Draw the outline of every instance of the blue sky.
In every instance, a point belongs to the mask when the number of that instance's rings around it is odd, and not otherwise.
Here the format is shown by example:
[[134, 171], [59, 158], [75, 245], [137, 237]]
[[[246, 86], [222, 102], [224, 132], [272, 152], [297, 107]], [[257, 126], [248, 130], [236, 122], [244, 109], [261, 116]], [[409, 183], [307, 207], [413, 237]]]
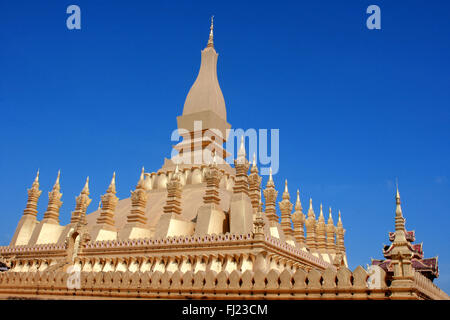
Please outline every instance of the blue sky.
[[[450, 139], [450, 5], [448, 1], [253, 1], [184, 1], [19, 1], [0, 1], [0, 215], [0, 246], [9, 243], [26, 202], [27, 191], [40, 167], [42, 196], [39, 204], [40, 218], [47, 206], [47, 195], [60, 169], [64, 205], [61, 210], [61, 222], [68, 223], [86, 176], [90, 175], [93, 211], [116, 170], [118, 198], [126, 198], [135, 186], [142, 165], [150, 172], [159, 169], [171, 152], [170, 134], [176, 127], [176, 116], [181, 114], [186, 95], [198, 72], [201, 50], [206, 46], [210, 15], [215, 14], [215, 47], [219, 54], [218, 75], [227, 106], [228, 121], [235, 128], [280, 128], [280, 170], [274, 177], [280, 199], [284, 179], [288, 177], [291, 196], [300, 188], [304, 208], [312, 196], [317, 213], [320, 203], [341, 211], [346, 233], [346, 245], [351, 269], [381, 257], [382, 245], [388, 243], [387, 233], [394, 229], [395, 181], [398, 177], [407, 229], [416, 229], [416, 241], [423, 242], [426, 257], [438, 255], [441, 274], [436, 283], [450, 293], [449, 215]], [[372, 3], [381, 7], [381, 30], [367, 30], [365, 10]], [[81, 7], [81, 30], [67, 30], [66, 9], [72, 3]]]

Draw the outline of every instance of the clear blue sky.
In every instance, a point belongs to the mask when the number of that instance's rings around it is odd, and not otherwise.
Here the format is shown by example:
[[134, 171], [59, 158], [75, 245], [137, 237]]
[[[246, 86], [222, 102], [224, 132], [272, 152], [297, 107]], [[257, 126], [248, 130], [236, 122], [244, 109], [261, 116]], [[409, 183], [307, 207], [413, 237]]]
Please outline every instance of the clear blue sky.
[[[382, 256], [382, 245], [388, 243], [387, 233], [394, 229], [394, 181], [398, 176], [407, 228], [416, 230], [417, 242], [423, 242], [426, 257], [439, 255], [441, 275], [436, 283], [450, 293], [449, 215], [450, 141], [450, 5], [448, 1], [225, 1], [27, 1], [0, 1], [0, 245], [8, 245], [25, 206], [27, 193], [38, 167], [41, 171], [40, 219], [45, 211], [49, 191], [60, 168], [64, 204], [61, 210], [61, 221], [67, 224], [87, 175], [91, 178], [92, 211], [110, 182], [113, 170], [117, 172], [118, 196], [125, 199], [135, 186], [142, 165], [149, 171], [158, 170], [171, 151], [170, 133], [176, 128], [176, 116], [180, 115], [186, 95], [198, 72], [201, 50], [206, 46], [210, 15], [215, 14], [215, 47], [219, 54], [219, 79], [227, 106], [228, 120], [234, 128], [280, 128], [280, 171], [274, 178], [280, 198], [284, 179], [288, 178], [292, 198], [296, 188], [300, 188], [304, 208], [312, 196], [317, 213], [320, 205], [342, 211], [350, 269]], [[71, 4], [80, 5], [82, 14], [81, 31], [71, 31], [66, 28], [66, 7]], [[366, 28], [366, 7], [374, 3], [381, 7], [382, 29], [371, 31]]]

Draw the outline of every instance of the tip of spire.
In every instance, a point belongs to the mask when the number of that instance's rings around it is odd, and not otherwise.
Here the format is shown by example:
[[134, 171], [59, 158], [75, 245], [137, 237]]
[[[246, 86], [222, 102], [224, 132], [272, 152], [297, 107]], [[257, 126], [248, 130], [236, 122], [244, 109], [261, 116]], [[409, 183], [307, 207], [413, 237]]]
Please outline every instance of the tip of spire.
[[40, 169], [38, 168], [36, 176], [34, 181], [36, 182], [40, 181], [39, 180]]
[[214, 15], [212, 15], [211, 18], [211, 22], [209, 38], [208, 42], [207, 47], [214, 47], [213, 39], [214, 35], [213, 33], [214, 25]]
[[253, 162], [252, 163], [253, 167], [256, 167], [256, 153], [254, 153], [253, 156]]
[[114, 171], [113, 174], [110, 185], [108, 189], [108, 191], [110, 190], [115, 192], [115, 180], [116, 174]]
[[55, 184], [55, 185], [59, 185], [60, 181], [60, 175], [61, 171], [59, 169], [58, 171], [57, 178]]
[[285, 187], [284, 192], [287, 193], [288, 193], [288, 182], [286, 178], [285, 183]]
[[321, 202], [320, 207], [320, 216], [324, 217], [323, 216], [323, 207]]
[[83, 187], [82, 193], [89, 194], [89, 176], [88, 176], [85, 183], [84, 188]]

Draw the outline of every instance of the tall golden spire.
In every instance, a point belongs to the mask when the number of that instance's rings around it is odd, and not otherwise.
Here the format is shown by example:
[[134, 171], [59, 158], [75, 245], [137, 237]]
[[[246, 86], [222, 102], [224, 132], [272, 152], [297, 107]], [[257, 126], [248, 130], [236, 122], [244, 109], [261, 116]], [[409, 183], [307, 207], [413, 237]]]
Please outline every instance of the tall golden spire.
[[214, 34], [213, 36], [214, 22], [214, 14], [211, 18], [211, 22], [209, 38], [208, 42], [207, 47], [214, 47], [213, 38]]

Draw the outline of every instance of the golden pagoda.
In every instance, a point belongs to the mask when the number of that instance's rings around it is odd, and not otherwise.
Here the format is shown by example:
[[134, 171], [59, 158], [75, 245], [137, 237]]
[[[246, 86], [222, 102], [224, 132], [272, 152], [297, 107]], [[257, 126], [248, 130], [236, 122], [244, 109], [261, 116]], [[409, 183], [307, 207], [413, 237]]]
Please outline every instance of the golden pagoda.
[[[100, 298], [227, 299], [263, 298], [268, 299], [450, 299], [430, 279], [414, 269], [413, 250], [407, 240], [400, 218], [396, 217], [396, 235], [388, 256], [394, 270], [379, 268], [373, 274], [359, 266], [352, 271], [348, 269], [343, 226], [340, 212], [335, 226], [330, 207], [328, 221], [324, 217], [322, 204], [317, 219], [311, 198], [306, 217], [301, 204], [301, 193], [297, 191], [295, 204], [291, 202], [287, 179], [278, 206], [281, 216], [277, 214], [277, 189], [271, 171], [264, 188], [254, 156], [251, 166], [247, 158], [245, 142], [242, 138], [233, 167], [224, 160], [231, 155], [222, 147], [231, 126], [227, 121], [226, 105], [217, 77], [218, 55], [214, 47], [214, 26], [212, 18], [207, 46], [201, 52], [201, 63], [199, 73], [186, 98], [182, 114], [177, 118], [178, 128], [183, 140], [173, 147], [179, 152], [165, 161], [159, 170], [146, 172], [144, 168], [136, 175], [137, 183], [129, 198], [119, 200], [116, 194], [116, 176], [115, 172], [97, 210], [89, 213], [89, 177], [79, 195], [69, 224], [61, 226], [59, 218], [62, 197], [59, 171], [54, 187], [49, 193], [49, 204], [42, 220], [38, 220], [37, 203], [42, 192], [39, 188], [39, 171], [28, 193], [28, 201], [9, 246], [0, 247], [0, 262], [6, 271], [0, 272], [0, 298], [43, 298], [96, 299]], [[376, 275], [378, 286], [369, 285]]]

